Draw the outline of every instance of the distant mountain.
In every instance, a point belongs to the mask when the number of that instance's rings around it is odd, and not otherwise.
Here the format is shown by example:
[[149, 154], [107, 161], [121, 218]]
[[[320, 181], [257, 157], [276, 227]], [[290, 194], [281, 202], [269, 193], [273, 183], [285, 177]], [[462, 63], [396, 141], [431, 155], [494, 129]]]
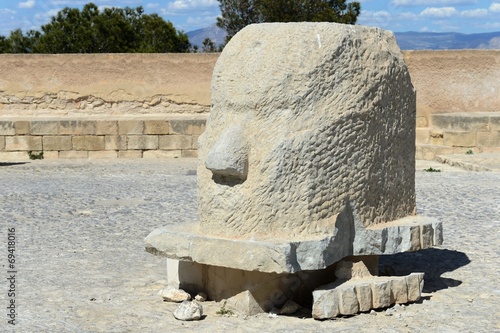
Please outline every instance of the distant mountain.
[[461, 49], [500, 49], [500, 32], [496, 32], [475, 34], [447, 33], [410, 32], [396, 32], [395, 34], [398, 45], [403, 50], [421, 50], [425, 49], [434, 50]]
[[[398, 45], [403, 50], [422, 50], [426, 49], [431, 50], [466, 49], [500, 49], [500, 31], [496, 32], [475, 34], [447, 33], [413, 32], [396, 32], [395, 34]], [[197, 45], [200, 49], [203, 42], [208, 36], [217, 46], [225, 43], [226, 32], [214, 25], [209, 27], [188, 32], [187, 34], [192, 45]]]
[[211, 25], [213, 26], [188, 32], [187, 33], [190, 42], [193, 46], [196, 45], [201, 49], [203, 42], [206, 38], [210, 38], [214, 43], [217, 46], [224, 44], [226, 35], [227, 35], [226, 31], [220, 28], [215, 25]]

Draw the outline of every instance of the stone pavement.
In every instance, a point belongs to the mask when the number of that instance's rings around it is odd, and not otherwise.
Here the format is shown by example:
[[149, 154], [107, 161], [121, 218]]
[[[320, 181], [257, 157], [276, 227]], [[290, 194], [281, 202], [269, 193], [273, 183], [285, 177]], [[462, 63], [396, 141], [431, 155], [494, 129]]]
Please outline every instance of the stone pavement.
[[[416, 303], [334, 320], [316, 321], [307, 317], [306, 313], [295, 317], [274, 317], [264, 314], [253, 317], [221, 317], [215, 314], [222, 306], [213, 302], [204, 303], [205, 319], [197, 322], [179, 322], [171, 315], [178, 305], [163, 302], [157, 292], [164, 286], [166, 270], [164, 259], [145, 253], [143, 239], [153, 229], [160, 226], [186, 223], [196, 218], [196, 162], [193, 158], [164, 160], [59, 160], [35, 161], [23, 164], [0, 164], [0, 249], [1, 274], [0, 291], [0, 332], [37, 332], [330, 332], [334, 331], [391, 332], [500, 332], [500, 243], [498, 236], [500, 221], [500, 172], [470, 172], [428, 161], [418, 161], [416, 180], [418, 213], [438, 218], [443, 221], [445, 243], [440, 247], [419, 252], [393, 255], [381, 258], [382, 268], [400, 275], [416, 272], [425, 272], [424, 298]], [[7, 325], [7, 228], [16, 227], [16, 282], [17, 326]], [[440, 173], [423, 172], [430, 166], [443, 169]]]

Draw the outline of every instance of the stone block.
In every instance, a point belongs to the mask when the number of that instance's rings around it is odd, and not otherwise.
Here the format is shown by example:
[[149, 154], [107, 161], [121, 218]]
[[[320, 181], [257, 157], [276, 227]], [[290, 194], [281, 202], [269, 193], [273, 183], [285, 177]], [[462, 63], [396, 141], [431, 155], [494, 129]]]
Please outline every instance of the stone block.
[[125, 135], [106, 135], [105, 138], [105, 150], [127, 150], [127, 143], [128, 137]]
[[371, 284], [372, 294], [372, 305], [375, 309], [379, 308], [383, 308], [387, 307], [391, 305], [391, 300], [390, 283], [387, 281], [381, 281], [379, 282], [375, 282]]
[[500, 131], [490, 131], [488, 132], [478, 132], [477, 135], [477, 146], [484, 147], [500, 147]]
[[259, 314], [264, 312], [264, 311], [255, 299], [250, 291], [246, 290], [238, 294], [227, 299], [226, 307], [234, 312], [234, 313], [246, 316], [251, 316]]
[[73, 138], [72, 136], [73, 149], [77, 151], [94, 151], [105, 150], [105, 143], [104, 136], [74, 136]]
[[431, 114], [431, 120], [432, 126], [446, 130], [457, 131], [461, 132], [474, 131], [482, 131], [487, 130], [490, 119], [489, 115], [486, 113], [447, 113], [445, 114]]
[[4, 136], [0, 136], [0, 151], [3, 151], [5, 148], [5, 138]]
[[127, 148], [129, 150], [157, 150], [158, 148], [158, 136], [156, 135], [129, 135], [128, 137]]
[[5, 151], [40, 151], [43, 149], [42, 142], [42, 137], [38, 136], [6, 136], [5, 139]]
[[[428, 144], [429, 143], [433, 145], [444, 145], [443, 134], [443, 132], [442, 131], [434, 130], [430, 130], [429, 136], [430, 136]], [[418, 145], [418, 142], [417, 143]]]
[[434, 239], [433, 241], [434, 245], [442, 245], [443, 243], [443, 234], [442, 223], [439, 223], [437, 222], [432, 224]]
[[118, 153], [115, 151], [89, 151], [88, 157], [91, 159], [112, 159], [117, 158]]
[[180, 150], [149, 150], [143, 152], [143, 158], [152, 158], [150, 159], [157, 158], [178, 158], [182, 157], [182, 151]]
[[454, 153], [454, 149], [453, 147], [441, 146], [431, 145], [433, 144], [429, 145], [419, 145], [417, 148], [418, 155], [418, 159], [428, 160], [432, 160], [438, 155], [443, 155], [452, 154]]
[[155, 135], [168, 135], [170, 132], [169, 127], [170, 129], [170, 124], [168, 120], [145, 120], [144, 123], [144, 134]]
[[204, 132], [205, 128], [206, 120], [204, 119], [174, 119], [169, 121], [170, 126], [169, 131], [170, 134], [191, 135], [200, 135]]
[[186, 158], [194, 158], [198, 157], [198, 151], [196, 150], [182, 150], [181, 153], [181, 157]]
[[390, 280], [391, 300], [391, 304], [397, 303], [400, 304], [407, 303], [408, 301], [408, 290], [406, 281], [404, 277], [397, 277]]
[[44, 121], [46, 120], [43, 120], [39, 121], [31, 121], [30, 128], [30, 133], [33, 135], [52, 135], [54, 136], [59, 134], [59, 122], [55, 120], [51, 121], [50, 120]]
[[372, 309], [372, 295], [371, 288], [370, 284], [367, 282], [365, 283], [357, 284], [356, 287], [356, 293], [358, 301], [359, 307], [359, 311], [362, 312], [366, 312]]
[[444, 131], [443, 134], [443, 141], [445, 146], [454, 147], [472, 147], [476, 146], [476, 132], [468, 132]]
[[96, 122], [91, 120], [65, 120], [59, 122], [59, 135], [96, 135]]
[[57, 151], [44, 151], [44, 159], [51, 160], [60, 158], [59, 157], [59, 152]]
[[500, 112], [496, 112], [494, 113], [490, 113], [490, 117], [489, 128], [491, 131], [500, 131]]
[[165, 135], [159, 137], [159, 149], [164, 150], [188, 150], [192, 149], [192, 136], [186, 135]]
[[314, 290], [313, 294], [314, 304], [313, 302], [312, 314], [313, 318], [318, 319], [326, 319], [333, 318], [337, 317], [340, 313], [339, 306], [339, 302], [338, 291], [330, 285], [328, 285]]
[[411, 302], [417, 301], [420, 299], [422, 290], [423, 288], [424, 277], [424, 273], [413, 273], [405, 277], [405, 279], [408, 291], [408, 301]]
[[118, 121], [108, 120], [97, 120], [96, 123], [96, 130], [95, 134], [98, 135], [114, 135], [114, 136], [118, 135]]
[[134, 135], [138, 135], [143, 134], [144, 130], [144, 122], [141, 120], [119, 120], [118, 123], [118, 134], [121, 135], [127, 135], [131, 134]]
[[17, 162], [30, 161], [28, 154], [24, 151], [20, 152], [21, 151], [6, 152], [8, 151], [0, 151], [0, 161], [3, 162]]
[[16, 135], [26, 135], [30, 134], [31, 130], [31, 125], [30, 121], [15, 121], [15, 129]]
[[359, 311], [358, 299], [357, 298], [355, 286], [348, 286], [339, 289], [339, 312], [343, 315], [352, 315], [358, 313]]
[[59, 158], [66, 159], [87, 159], [88, 157], [88, 151], [78, 151], [72, 150], [70, 151], [60, 151], [59, 154]]
[[142, 158], [143, 156], [143, 152], [140, 150], [121, 150], [123, 151], [118, 151], [118, 158]]
[[416, 144], [429, 144], [430, 138], [430, 129], [428, 128], [416, 128]]
[[43, 150], [46, 151], [64, 151], [71, 150], [72, 148], [72, 140], [71, 136], [44, 136], [42, 137], [43, 145]]
[[13, 121], [0, 121], [0, 135], [15, 135], [16, 133]]
[[430, 248], [433, 246], [434, 240], [434, 235], [432, 225], [424, 225], [420, 226], [420, 248], [424, 249], [426, 248]]

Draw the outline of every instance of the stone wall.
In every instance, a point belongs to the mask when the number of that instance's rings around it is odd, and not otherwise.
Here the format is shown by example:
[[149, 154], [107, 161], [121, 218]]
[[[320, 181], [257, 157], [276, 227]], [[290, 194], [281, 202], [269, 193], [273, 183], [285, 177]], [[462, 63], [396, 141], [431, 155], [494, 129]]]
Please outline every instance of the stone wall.
[[403, 52], [412, 80], [413, 84], [417, 91], [417, 127], [427, 127], [431, 125], [431, 115], [438, 113], [459, 113], [500, 112], [500, 50], [455, 50], [451, 51], [407, 51]]
[[9, 55], [1, 54], [0, 59], [0, 113], [2, 117], [11, 116], [28, 116], [32, 117], [47, 116], [62, 116], [117, 115], [199, 113], [209, 113], [211, 76], [218, 54], [96, 54], [38, 55]]
[[[0, 59], [0, 161], [27, 159], [27, 151], [44, 151], [45, 158], [86, 157], [104, 157], [195, 156], [196, 138], [210, 110], [210, 87], [212, 72], [219, 54], [127, 54], [9, 55], [1, 54]], [[465, 136], [474, 138], [477, 145], [484, 140], [490, 147], [500, 147], [500, 133], [497, 128], [488, 125], [478, 134], [462, 133], [467, 126], [453, 127], [445, 140], [446, 133], [433, 122], [434, 115], [458, 113], [463, 120], [463, 113], [476, 114], [480, 117], [500, 111], [500, 50], [465, 50], [461, 51], [405, 51], [404, 55], [417, 93], [417, 143], [422, 146], [417, 151], [417, 157], [433, 158], [436, 145], [446, 141], [450, 146], [440, 146], [439, 151], [451, 152], [464, 150], [460, 143]], [[124, 123], [132, 119], [144, 125], [152, 121], [174, 124], [181, 131], [171, 131], [171, 125], [159, 126], [166, 131], [149, 135], [146, 129], [132, 133], [123, 130]], [[165, 146], [163, 137], [173, 135], [192, 136], [189, 148], [185, 140], [182, 145]], [[78, 144], [82, 140], [94, 140], [97, 145], [85, 150]], [[109, 142], [124, 135], [125, 143], [115, 147]], [[36, 132], [39, 126], [53, 129], [44, 133]], [[198, 126], [194, 133], [189, 129], [193, 120]], [[98, 130], [106, 127], [117, 128], [108, 133]], [[140, 139], [138, 135], [153, 136]], [[65, 124], [72, 124], [68, 132]]]
[[111, 116], [103, 117], [70, 118], [66, 117], [50, 118], [1, 118], [0, 123], [0, 161], [23, 161], [38, 155], [43, 151], [43, 158], [160, 158], [197, 157], [197, 138], [204, 131], [207, 115], [178, 115], [159, 117], [155, 116], [129, 117], [115, 117]]

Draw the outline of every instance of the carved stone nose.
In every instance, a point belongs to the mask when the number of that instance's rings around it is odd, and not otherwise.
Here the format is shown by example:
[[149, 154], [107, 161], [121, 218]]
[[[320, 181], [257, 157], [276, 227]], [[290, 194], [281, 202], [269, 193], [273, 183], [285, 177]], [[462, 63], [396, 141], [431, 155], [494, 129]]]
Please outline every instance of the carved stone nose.
[[236, 178], [242, 180], [246, 180], [248, 171], [248, 146], [244, 138], [243, 129], [239, 126], [233, 126], [224, 131], [210, 151], [208, 153], [205, 160], [205, 167], [210, 170], [216, 176], [220, 176]]

